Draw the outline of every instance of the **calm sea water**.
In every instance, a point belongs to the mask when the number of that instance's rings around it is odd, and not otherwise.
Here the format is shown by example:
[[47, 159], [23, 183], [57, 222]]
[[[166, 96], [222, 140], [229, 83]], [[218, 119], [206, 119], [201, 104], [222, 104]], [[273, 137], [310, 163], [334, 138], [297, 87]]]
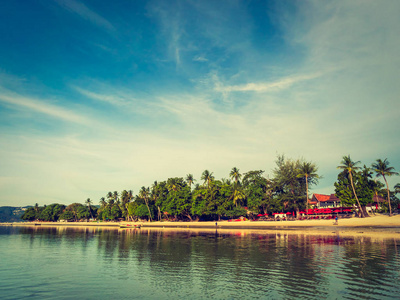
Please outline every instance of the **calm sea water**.
[[77, 228], [65, 227], [55, 228], [33, 227], [0, 227], [0, 299], [182, 299], [363, 299], [387, 299], [400, 298], [400, 240], [363, 237], [323, 236], [279, 233], [268, 234], [243, 230], [237, 231], [171, 231], [140, 229]]

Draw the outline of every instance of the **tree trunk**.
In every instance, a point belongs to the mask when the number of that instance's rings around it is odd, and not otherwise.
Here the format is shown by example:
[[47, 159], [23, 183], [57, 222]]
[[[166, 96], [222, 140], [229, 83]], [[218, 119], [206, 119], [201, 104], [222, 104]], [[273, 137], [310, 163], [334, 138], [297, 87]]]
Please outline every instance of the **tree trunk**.
[[362, 212], [364, 216], [369, 217], [370, 217], [370, 216], [367, 211], [366, 208], [366, 206], [362, 206]]
[[378, 193], [376, 190], [375, 193], [377, 202], [377, 206], [379, 206], [375, 209], [378, 210], [380, 208], [380, 204], [379, 200]]
[[309, 197], [308, 192], [308, 177], [306, 174], [306, 198], [307, 196], [306, 203], [306, 214], [308, 211], [308, 201]]
[[91, 209], [91, 206], [89, 204], [89, 209], [92, 219], [94, 219], [93, 216]]
[[149, 214], [149, 218], [150, 222], [152, 221], [151, 214], [148, 204], [148, 202], [146, 198], [146, 196], [144, 199], [147, 207], [148, 209]]
[[126, 220], [129, 222], [130, 217], [129, 216], [128, 203], [125, 203], [126, 215]]
[[161, 221], [161, 217], [162, 219], [161, 214], [160, 207], [158, 206], [157, 205], [158, 211], [158, 221]]
[[384, 175], [383, 176], [383, 177], [385, 181], [387, 188], [387, 197], [389, 208], [389, 216], [392, 216], [392, 213], [390, 199], [390, 193], [388, 184], [386, 179]]
[[362, 218], [364, 218], [365, 217], [360, 204], [357, 196], [355, 190], [354, 186], [351, 172], [349, 172], [349, 176], [350, 178], [351, 184], [355, 198], [356, 198], [359, 210]]

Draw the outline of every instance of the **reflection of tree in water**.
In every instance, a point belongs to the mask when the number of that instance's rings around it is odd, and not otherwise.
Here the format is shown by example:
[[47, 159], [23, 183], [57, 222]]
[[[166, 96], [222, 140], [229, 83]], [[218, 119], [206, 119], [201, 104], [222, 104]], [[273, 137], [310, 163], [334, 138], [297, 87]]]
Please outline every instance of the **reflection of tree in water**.
[[319, 276], [319, 272], [314, 262], [316, 254], [314, 248], [315, 236], [303, 235], [290, 235], [277, 233], [270, 243], [270, 250], [266, 254], [266, 267], [268, 271], [268, 281], [271, 282], [269, 289], [271, 288], [279, 293], [280, 297], [298, 298], [309, 297], [318, 294], [323, 298], [326, 296], [321, 288], [326, 284], [324, 278]]
[[103, 254], [106, 263], [111, 263], [114, 257], [114, 253], [118, 247], [118, 240], [117, 229], [99, 228], [97, 232], [98, 238], [98, 246], [97, 246], [99, 254]]
[[146, 233], [150, 237], [147, 250], [150, 270], [151, 270], [151, 278], [150, 280], [156, 283], [158, 289], [164, 293], [173, 294], [177, 291], [181, 291], [183, 295], [180, 295], [184, 298], [185, 295], [190, 296], [193, 275], [192, 273], [191, 258], [192, 254], [191, 237], [191, 233], [189, 232], [151, 230]]
[[[99, 259], [94, 261], [99, 267], [103, 275], [125, 280], [127, 285], [147, 284], [154, 298], [163, 294], [174, 296], [178, 292], [189, 297], [191, 292], [202, 297], [235, 298], [239, 295], [252, 295], [252, 297], [285, 298], [328, 298], [336, 294], [340, 298], [345, 296], [368, 295], [378, 298], [400, 289], [393, 285], [387, 286], [387, 278], [398, 277], [392, 283], [399, 279], [399, 274], [395, 271], [399, 266], [399, 255], [396, 240], [383, 240], [377, 242], [367, 237], [347, 237], [282, 233], [278, 232], [271, 234], [250, 233], [246, 231], [217, 231], [213, 232], [136, 229], [123, 230], [104, 228], [41, 227], [12, 228], [28, 236], [34, 246], [61, 243], [68, 246], [74, 245], [89, 257], [92, 250], [97, 251]], [[343, 285], [343, 294], [338, 294], [336, 283]]]
[[109, 264], [114, 263], [118, 258], [119, 266], [119, 273], [114, 275], [119, 278], [133, 280], [132, 285], [135, 280], [147, 282], [154, 286], [151, 293], [172, 293], [183, 290], [186, 286], [189, 295], [191, 285], [190, 266], [191, 247], [189, 238], [191, 234], [177, 232], [149, 231], [145, 229], [137, 230], [133, 229], [125, 230], [111, 230], [99, 231], [98, 246], [98, 250], [106, 257]]
[[[389, 296], [394, 286], [388, 283], [387, 279], [395, 277], [399, 278], [399, 272], [393, 272], [393, 266], [399, 267], [399, 260], [397, 250], [397, 240], [385, 240], [377, 243], [368, 237], [357, 237], [354, 244], [345, 245], [344, 250], [344, 268], [342, 269], [344, 281], [350, 294], [355, 295], [367, 293], [373, 297]], [[380, 290], [376, 290], [376, 285], [380, 286]]]
[[[332, 277], [338, 277], [329, 269], [338, 270], [336, 264], [342, 263], [340, 256], [341, 248], [351, 247], [357, 243], [353, 238], [340, 238], [336, 236], [291, 235], [278, 233], [271, 235], [248, 235], [239, 233], [238, 235], [220, 234], [216, 238], [208, 233], [193, 239], [192, 257], [197, 258], [193, 268], [201, 273], [200, 278], [201, 287], [204, 295], [209, 291], [225, 289], [227, 297], [232, 297], [236, 294], [246, 293], [245, 289], [255, 288], [254, 293], [261, 296], [263, 294], [278, 298], [314, 297], [318, 295], [323, 298], [329, 297], [330, 293], [329, 288], [334, 290], [336, 286], [330, 287]], [[374, 270], [374, 265], [369, 265], [370, 270]], [[390, 245], [385, 247], [393, 249]], [[379, 243], [374, 245], [379, 248]], [[367, 252], [374, 249], [366, 249]]]
[[[239, 294], [248, 293], [248, 289], [259, 296], [280, 297], [280, 296], [299, 295], [293, 284], [294, 279], [303, 280], [302, 285], [306, 287], [308, 292], [314, 292], [316, 283], [315, 268], [312, 264], [312, 260], [299, 260], [299, 256], [306, 257], [313, 251], [305, 242], [297, 241], [298, 237], [288, 237], [279, 235], [248, 235], [240, 232], [231, 234], [218, 233], [217, 237], [205, 234], [192, 239], [193, 249], [193, 255], [196, 259], [193, 267], [199, 272], [201, 288], [205, 295], [209, 291], [217, 290], [229, 298]], [[300, 246], [295, 245], [300, 242]]]

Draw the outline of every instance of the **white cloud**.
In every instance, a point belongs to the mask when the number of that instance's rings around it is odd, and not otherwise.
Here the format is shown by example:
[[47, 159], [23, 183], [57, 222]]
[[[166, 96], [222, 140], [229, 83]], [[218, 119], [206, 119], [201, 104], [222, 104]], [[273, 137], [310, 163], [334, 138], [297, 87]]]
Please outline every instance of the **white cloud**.
[[110, 104], [119, 106], [126, 105], [132, 102], [133, 98], [128, 96], [116, 95], [115, 94], [109, 95], [111, 94], [98, 93], [85, 89], [75, 86], [73, 86], [74, 89], [86, 97], [91, 99], [109, 103]]
[[[205, 49], [194, 51], [189, 55], [191, 61], [208, 61], [214, 68], [207, 75], [191, 73], [192, 82], [197, 82], [195, 89], [183, 92], [169, 87], [167, 92], [157, 85], [144, 99], [128, 88], [103, 84], [76, 84], [72, 87], [85, 98], [112, 104], [118, 110], [94, 111], [91, 122], [75, 106], [70, 110], [55, 105], [51, 102], [12, 93], [0, 93], [2, 103], [78, 124], [91, 124], [97, 131], [83, 136], [71, 131], [55, 136], [46, 136], [35, 133], [27, 137], [23, 135], [0, 135], [0, 155], [2, 162], [1, 185], [9, 190], [9, 196], [16, 200], [21, 194], [13, 196], [10, 183], [15, 178], [35, 194], [23, 204], [31, 204], [32, 199], [57, 199], [66, 204], [91, 198], [96, 201], [110, 190], [132, 189], [136, 192], [142, 185], [149, 186], [154, 181], [193, 173], [198, 181], [204, 168], [214, 172], [217, 178], [226, 177], [234, 165], [244, 172], [254, 169], [262, 169], [271, 174], [277, 154], [283, 153], [292, 158], [304, 157], [320, 166], [320, 173], [325, 177], [313, 191], [331, 193], [338, 173], [337, 167], [343, 155], [351, 154], [352, 158], [368, 165], [378, 158], [388, 158], [392, 165], [399, 171], [400, 136], [395, 123], [400, 109], [398, 76], [400, 44], [397, 35], [400, 30], [395, 2], [376, 3], [308, 1], [299, 3], [300, 7], [289, 14], [283, 26], [287, 42], [295, 48], [299, 47], [303, 51], [296, 66], [289, 66], [279, 61], [270, 66], [271, 62], [261, 60], [249, 65], [250, 58], [257, 52], [245, 39], [251, 28], [247, 27], [235, 37], [231, 29], [220, 25], [228, 20], [215, 20], [215, 23], [202, 24], [206, 37], [212, 46], [227, 47], [227, 52], [238, 51], [243, 54], [243, 59], [229, 66], [231, 71], [227, 74]], [[188, 39], [181, 18], [174, 24], [167, 24], [172, 16], [166, 15], [163, 20], [166, 25], [164, 34], [168, 37], [168, 58], [182, 67]], [[151, 121], [131, 125], [132, 112], [143, 114]], [[120, 121], [112, 122], [100, 118], [99, 126], [92, 124], [96, 114]], [[209, 18], [216, 12], [204, 7], [202, 2], [195, 2]], [[109, 127], [100, 126], [104, 121]], [[248, 70], [254, 70], [250, 76]]]
[[204, 62], [210, 61], [208, 59], [203, 56], [195, 56], [193, 59], [193, 61]]
[[303, 81], [314, 79], [322, 75], [317, 73], [317, 74], [290, 76], [273, 82], [253, 83], [249, 83], [241, 85], [224, 86], [220, 84], [216, 84], [215, 90], [221, 92], [246, 92], [250, 91], [259, 92], [266, 92], [279, 90], [286, 89], [296, 83]]
[[102, 27], [108, 30], [114, 30], [114, 28], [112, 24], [107, 20], [106, 19], [90, 9], [87, 6], [80, 2], [78, 2], [74, 0], [55, 0], [60, 6], [67, 10], [72, 12], [89, 21], [97, 26]]
[[84, 125], [88, 125], [90, 123], [88, 119], [70, 110], [65, 109], [43, 101], [29, 97], [25, 97], [11, 92], [4, 92], [4, 90], [0, 90], [0, 101], [7, 104], [11, 104], [12, 106], [36, 112], [61, 120]]

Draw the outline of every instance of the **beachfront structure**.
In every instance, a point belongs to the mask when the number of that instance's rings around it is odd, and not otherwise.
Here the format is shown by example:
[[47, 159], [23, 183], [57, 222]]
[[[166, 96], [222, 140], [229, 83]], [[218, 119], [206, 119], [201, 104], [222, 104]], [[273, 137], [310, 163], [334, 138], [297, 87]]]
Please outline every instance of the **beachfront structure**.
[[[308, 200], [310, 206], [314, 206], [316, 208], [331, 208], [340, 207], [341, 205], [341, 199], [337, 198], [335, 194], [328, 195], [318, 194], [313, 194], [312, 198]], [[387, 200], [378, 195], [374, 195], [371, 202], [367, 207], [372, 207], [372, 210], [381, 208], [381, 203], [383, 203], [387, 202]]]
[[328, 195], [318, 194], [313, 194], [313, 195], [310, 201], [309, 199], [309, 204], [318, 208], [331, 208], [340, 207], [341, 203], [340, 199], [335, 196], [335, 194]]
[[374, 195], [370, 204], [367, 205], [367, 211], [372, 211], [376, 209], [380, 209], [382, 208], [381, 204], [383, 203], [387, 203], [387, 199], [384, 198], [378, 195]]

